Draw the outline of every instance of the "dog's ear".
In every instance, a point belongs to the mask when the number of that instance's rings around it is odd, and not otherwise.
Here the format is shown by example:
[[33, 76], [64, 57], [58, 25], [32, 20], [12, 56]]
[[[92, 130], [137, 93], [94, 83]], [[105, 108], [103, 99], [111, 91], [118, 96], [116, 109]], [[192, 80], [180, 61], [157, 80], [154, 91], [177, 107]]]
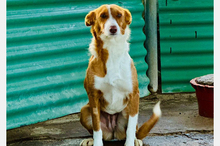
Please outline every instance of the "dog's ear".
[[94, 24], [95, 22], [96, 16], [94, 11], [91, 11], [86, 15], [85, 20], [85, 24], [86, 26], [90, 26]]
[[125, 10], [125, 21], [128, 25], [131, 24], [132, 19], [131, 12], [130, 14], [129, 10], [125, 9], [124, 12]]

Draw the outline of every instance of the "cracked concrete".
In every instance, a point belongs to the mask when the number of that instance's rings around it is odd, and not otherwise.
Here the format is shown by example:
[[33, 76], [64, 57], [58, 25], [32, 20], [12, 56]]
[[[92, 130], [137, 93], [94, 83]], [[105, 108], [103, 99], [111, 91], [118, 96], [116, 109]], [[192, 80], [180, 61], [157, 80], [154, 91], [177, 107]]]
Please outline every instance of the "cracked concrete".
[[[143, 141], [146, 146], [203, 146], [212, 146], [214, 137], [213, 134], [213, 119], [199, 116], [198, 111], [198, 107], [195, 93], [184, 93], [182, 94], [165, 94], [151, 95], [140, 100], [139, 121], [139, 126], [149, 119], [152, 113], [152, 109], [155, 103], [159, 100], [161, 100], [162, 117], [146, 138]], [[83, 139], [91, 137], [91, 136], [81, 125], [79, 121], [79, 114], [72, 114], [67, 116], [43, 122], [10, 130], [7, 131], [7, 145], [10, 146], [70, 146], [77, 146]], [[124, 141], [114, 141], [110, 142], [104, 142], [104, 146], [108, 146], [112, 145], [117, 146], [123, 146]]]

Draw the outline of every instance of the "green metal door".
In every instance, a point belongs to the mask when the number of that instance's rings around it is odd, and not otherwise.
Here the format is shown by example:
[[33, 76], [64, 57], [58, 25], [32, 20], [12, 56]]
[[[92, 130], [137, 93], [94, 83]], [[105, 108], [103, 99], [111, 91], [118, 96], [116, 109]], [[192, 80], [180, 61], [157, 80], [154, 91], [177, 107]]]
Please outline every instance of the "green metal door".
[[[90, 28], [85, 26], [84, 19], [87, 13], [103, 4], [109, 3], [108, 1], [101, 1], [57, 0], [7, 0], [7, 129], [10, 129], [43, 121], [50, 119], [59, 117], [80, 111], [81, 107], [88, 102], [87, 96], [83, 86], [83, 82], [89, 58], [88, 51], [88, 47], [91, 40]], [[134, 60], [138, 73], [140, 92], [141, 97], [145, 96], [149, 94], [148, 88], [149, 80], [146, 75], [148, 67], [144, 59], [147, 53], [143, 45], [145, 40], [145, 36], [142, 31], [144, 25], [144, 21], [142, 17], [142, 12], [144, 11], [144, 7], [141, 1], [131, 0], [124, 2], [113, 1], [109, 2], [114, 3], [130, 10], [133, 17], [133, 21], [131, 25], [131, 31], [132, 31], [130, 43], [130, 55]]]
[[158, 0], [159, 10], [159, 30], [160, 34], [161, 70], [162, 92], [189, 92], [194, 90], [189, 83], [190, 80], [196, 77], [204, 75], [213, 73], [213, 0]]

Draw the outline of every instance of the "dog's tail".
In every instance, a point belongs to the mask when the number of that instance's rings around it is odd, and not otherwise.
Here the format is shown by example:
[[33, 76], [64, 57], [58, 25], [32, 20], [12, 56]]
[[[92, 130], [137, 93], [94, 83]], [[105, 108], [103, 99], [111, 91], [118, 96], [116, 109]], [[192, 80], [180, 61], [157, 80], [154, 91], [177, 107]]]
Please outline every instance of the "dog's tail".
[[148, 121], [143, 124], [138, 130], [136, 134], [137, 139], [141, 139], [140, 140], [146, 137], [150, 131], [154, 126], [157, 122], [161, 116], [162, 114], [160, 107], [160, 101], [154, 106], [153, 110], [153, 114]]

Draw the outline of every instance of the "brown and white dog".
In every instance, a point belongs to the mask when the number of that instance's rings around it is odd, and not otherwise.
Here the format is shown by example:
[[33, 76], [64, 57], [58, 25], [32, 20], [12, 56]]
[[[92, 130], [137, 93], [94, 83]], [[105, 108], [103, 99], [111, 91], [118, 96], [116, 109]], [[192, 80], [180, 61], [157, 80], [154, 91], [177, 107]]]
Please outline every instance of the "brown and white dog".
[[129, 24], [131, 23], [132, 19], [131, 14], [128, 10], [116, 5], [103, 5], [98, 8], [90, 12], [85, 18], [85, 22], [86, 26], [91, 26], [91, 31], [93, 38], [89, 48], [91, 55], [84, 82], [84, 86], [87, 92], [89, 100], [88, 104], [82, 107], [80, 120], [82, 125], [93, 135], [93, 139], [87, 139], [82, 141], [80, 145], [85, 146], [91, 145], [98, 146], [102, 146], [103, 144], [102, 139], [107, 140], [117, 139], [122, 140], [126, 139], [125, 144], [127, 146], [142, 145], [141, 139], [145, 138], [161, 116], [161, 112], [159, 102], [154, 106], [153, 113], [150, 119], [146, 122], [138, 129], [137, 123], [138, 119], [139, 103], [139, 92], [137, 76], [137, 72], [133, 62], [128, 52], [129, 50], [129, 45], [128, 41], [130, 34]]

